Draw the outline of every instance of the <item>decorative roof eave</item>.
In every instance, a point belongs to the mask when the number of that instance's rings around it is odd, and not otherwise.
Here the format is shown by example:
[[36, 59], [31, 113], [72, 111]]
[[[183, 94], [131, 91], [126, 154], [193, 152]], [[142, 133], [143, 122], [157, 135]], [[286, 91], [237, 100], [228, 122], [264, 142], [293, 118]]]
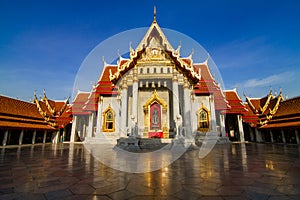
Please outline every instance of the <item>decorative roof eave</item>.
[[35, 103], [37, 107], [39, 112], [44, 119], [50, 119], [50, 117], [46, 115], [48, 114], [44, 111], [43, 110], [38, 99], [37, 98], [36, 93], [34, 93], [34, 103]]
[[51, 106], [46, 95], [45, 89], [44, 91], [44, 96], [42, 100], [44, 101], [46, 105], [48, 110], [49, 110], [52, 115], [55, 115], [55, 106], [53, 109]]
[[270, 103], [271, 99], [275, 98], [274, 97], [272, 94], [272, 90], [270, 90], [270, 92], [267, 98], [267, 101], [266, 101], [264, 106], [259, 108], [262, 114], [263, 113], [264, 113], [268, 107]]
[[126, 73], [135, 65], [137, 60], [141, 54], [145, 51], [145, 49], [138, 52], [139, 51], [131, 51], [130, 54], [130, 60], [125, 63], [121, 65], [120, 66], [120, 62], [118, 63], [117, 70], [114, 74], [112, 72], [110, 68], [109, 72], [110, 74], [109, 77], [111, 82], [116, 85], [120, 78]]
[[270, 114], [273, 115], [276, 113], [279, 107], [280, 102], [285, 99], [283, 98], [282, 93], [283, 92], [280, 92], [280, 93], [277, 100], [276, 104], [272, 110], [270, 108]]
[[185, 76], [188, 76], [189, 80], [192, 84], [193, 85], [197, 84], [201, 79], [201, 71], [199, 68], [198, 72], [195, 72], [193, 64], [193, 61], [191, 61], [191, 65], [190, 66], [187, 64], [181, 59], [179, 54], [178, 54], [173, 50], [174, 51], [170, 51], [172, 55], [173, 59], [174, 58], [178, 65], [174, 65], [176, 66], [176, 70], [187, 75]]
[[286, 122], [280, 123], [270, 124], [266, 124], [258, 128], [261, 129], [278, 129], [289, 128], [287, 129], [294, 128], [300, 128], [300, 122], [298, 121], [294, 121], [296, 122]]
[[258, 111], [254, 106], [251, 101], [249, 97], [245, 95], [246, 101], [253, 112], [255, 114], [259, 113], [258, 112]]
[[62, 107], [58, 113], [57, 112], [58, 116], [62, 116], [61, 115], [65, 110], [67, 107], [69, 103], [70, 95], [65, 101], [64, 105]]
[[280, 102], [283, 100], [282, 92], [280, 92], [279, 97], [278, 95], [276, 103], [273, 109], [269, 109], [270, 111], [270, 113], [264, 117], [265, 118], [259, 120], [259, 124], [262, 125], [262, 126], [267, 124], [273, 117], [273, 116], [277, 111], [279, 107]]

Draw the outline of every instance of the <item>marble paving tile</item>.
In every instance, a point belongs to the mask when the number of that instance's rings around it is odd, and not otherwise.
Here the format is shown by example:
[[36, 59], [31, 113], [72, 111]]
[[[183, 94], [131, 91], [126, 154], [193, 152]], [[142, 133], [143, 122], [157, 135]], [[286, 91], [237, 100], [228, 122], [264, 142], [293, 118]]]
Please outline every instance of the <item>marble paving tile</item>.
[[198, 158], [198, 150], [188, 151], [177, 160], [165, 168], [146, 173], [129, 173], [118, 171], [106, 166], [92, 157], [81, 144], [60, 144], [54, 145], [50, 144], [11, 148], [2, 148], [0, 152], [0, 199], [39, 199], [43, 200], [56, 199], [137, 199], [211, 199], [268, 199], [272, 200], [291, 199], [300, 199], [300, 145], [285, 145], [249, 143], [247, 144], [236, 144], [216, 145], [210, 153], [203, 159]]

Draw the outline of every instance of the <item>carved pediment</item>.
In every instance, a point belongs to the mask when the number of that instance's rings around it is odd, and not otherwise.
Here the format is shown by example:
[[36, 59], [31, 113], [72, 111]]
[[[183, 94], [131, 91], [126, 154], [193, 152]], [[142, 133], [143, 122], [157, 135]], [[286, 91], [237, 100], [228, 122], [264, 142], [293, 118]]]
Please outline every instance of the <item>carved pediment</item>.
[[172, 61], [166, 53], [164, 49], [160, 43], [158, 38], [154, 37], [152, 37], [149, 43], [149, 46], [145, 47], [145, 50], [140, 59], [138, 62], [142, 62], [157, 61], [163, 61], [168, 62], [170, 63]]

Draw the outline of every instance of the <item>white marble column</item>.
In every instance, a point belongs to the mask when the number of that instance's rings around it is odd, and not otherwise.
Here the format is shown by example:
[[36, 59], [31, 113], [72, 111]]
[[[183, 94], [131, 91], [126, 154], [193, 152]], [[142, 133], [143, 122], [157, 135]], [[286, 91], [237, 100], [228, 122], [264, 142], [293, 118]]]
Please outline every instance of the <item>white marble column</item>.
[[121, 123], [120, 130], [120, 135], [121, 137], [125, 137], [127, 134], [127, 129], [126, 125], [128, 113], [127, 115], [127, 95], [128, 89], [127, 82], [126, 78], [123, 79], [122, 88], [122, 96], [121, 114], [121, 118], [120, 125]]
[[103, 98], [104, 97], [100, 96], [98, 102], [98, 108], [97, 115], [96, 130], [96, 135], [99, 135], [101, 133], [102, 127], [102, 122], [103, 124], [102, 120], [103, 104]]
[[272, 143], [274, 143], [273, 134], [272, 130], [270, 130], [270, 138]]
[[76, 116], [73, 116], [72, 126], [71, 133], [70, 142], [75, 142], [75, 135], [77, 127], [76, 128], [77, 124], [77, 118], [79, 118], [75, 115]]
[[62, 142], [61, 140], [62, 144], [65, 140], [66, 136], [66, 127], [64, 127], [63, 129]]
[[249, 126], [250, 140], [251, 141], [253, 142], [254, 140], [254, 136], [253, 131], [251, 127], [252, 126]]
[[244, 132], [243, 128], [242, 119], [241, 115], [237, 115], [238, 125], [240, 140], [240, 142], [245, 142], [244, 136]]
[[5, 130], [5, 131], [2, 143], [3, 146], [6, 146], [7, 142], [8, 134], [8, 130]]
[[36, 136], [36, 130], [34, 130], [32, 140], [32, 144], [35, 144]]
[[59, 132], [60, 133], [58, 129], [57, 131], [53, 132], [52, 138], [52, 142], [53, 144], [57, 144], [59, 141], [59, 134], [60, 136]]
[[89, 123], [87, 132], [86, 137], [90, 138], [91, 137], [93, 136], [94, 122], [94, 120], [95, 112], [91, 112], [91, 114], [89, 116]]
[[57, 130], [56, 139], [56, 143], [59, 143], [60, 141], [60, 130]]
[[121, 111], [120, 100], [118, 96], [117, 99], [114, 99], [112, 100], [113, 104], [113, 108], [115, 111], [115, 130], [119, 137], [120, 137], [120, 135], [121, 133], [117, 131], [120, 130], [120, 109]]
[[184, 78], [184, 119], [185, 133], [185, 137], [189, 139], [192, 139], [191, 121], [191, 116], [190, 118], [191, 110], [191, 100], [190, 95], [189, 84], [186, 78]]
[[297, 144], [300, 144], [299, 137], [299, 133], [297, 129], [295, 129], [295, 135]]
[[43, 139], [43, 143], [46, 143], [47, 134], [47, 130], [45, 130], [44, 133]]
[[211, 117], [210, 115], [211, 119], [210, 118], [211, 129], [213, 132], [214, 132], [218, 131], [216, 129], [216, 115], [215, 108], [214, 97], [212, 93], [209, 98], [210, 98], [210, 109]]
[[281, 130], [282, 142], [285, 143], [286, 143], [286, 141], [284, 131], [282, 128]]
[[177, 121], [177, 117], [178, 117], [180, 113], [179, 108], [180, 104], [179, 106], [179, 98], [178, 81], [177, 73], [175, 70], [173, 73], [172, 85], [173, 97], [173, 117], [175, 121]]
[[24, 132], [24, 130], [22, 130], [19, 137], [19, 145], [22, 145], [23, 138]]
[[220, 124], [221, 128], [220, 126], [221, 131], [221, 135], [222, 137], [226, 137], [225, 121], [225, 115], [224, 114], [220, 114]]
[[137, 68], [136, 66], [133, 70], [133, 78], [132, 95], [132, 114], [134, 117], [134, 122], [137, 122], [138, 121], [137, 116], [138, 118], [138, 83], [137, 72]]
[[198, 123], [197, 112], [199, 108], [199, 104], [198, 106], [196, 98], [193, 94], [192, 98], [192, 102], [191, 115], [192, 131], [194, 133], [196, 133], [198, 128], [197, 125], [198, 127], [197, 121]]
[[257, 128], [255, 128], [256, 142], [263, 142], [262, 138], [261, 133]]

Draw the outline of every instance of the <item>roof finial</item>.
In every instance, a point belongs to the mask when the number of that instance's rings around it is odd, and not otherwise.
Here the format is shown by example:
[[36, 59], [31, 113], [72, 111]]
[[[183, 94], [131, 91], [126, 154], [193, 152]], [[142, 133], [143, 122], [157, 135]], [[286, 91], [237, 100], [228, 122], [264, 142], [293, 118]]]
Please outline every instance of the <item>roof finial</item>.
[[204, 63], [207, 65], [208, 65], [208, 62], [210, 58], [210, 55], [211, 54], [207, 53], [207, 57]]
[[119, 48], [117, 52], [119, 59], [121, 59], [121, 56]]
[[156, 22], [156, 6], [154, 6], [154, 17], [153, 21]]
[[282, 87], [280, 87], [280, 95], [282, 95]]
[[108, 64], [106, 62], [104, 56], [102, 56], [102, 59], [104, 67]]

